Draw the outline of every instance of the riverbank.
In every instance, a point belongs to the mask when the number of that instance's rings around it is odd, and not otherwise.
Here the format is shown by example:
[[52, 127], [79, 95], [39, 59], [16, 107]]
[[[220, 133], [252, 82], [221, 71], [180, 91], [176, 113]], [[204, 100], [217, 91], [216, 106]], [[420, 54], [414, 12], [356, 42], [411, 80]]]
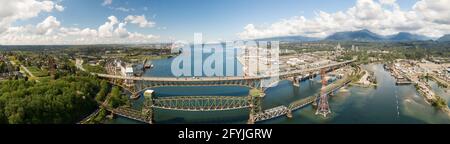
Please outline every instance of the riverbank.
[[[425, 73], [420, 73], [416, 68], [415, 66], [409, 63], [404, 62], [400, 61], [401, 62], [395, 63], [393, 64], [388, 67], [387, 67], [390, 71], [397, 80], [396, 84], [399, 84], [399, 80], [401, 85], [402, 83], [409, 84], [409, 83], [414, 84], [415, 87], [417, 92], [422, 96], [423, 96], [426, 102], [436, 108], [444, 112], [449, 116], [450, 116], [450, 110], [445, 100], [438, 96], [434, 93], [429, 85], [421, 79], [419, 78]], [[406, 79], [407, 83], [402, 81], [405, 81]]]
[[444, 86], [447, 90], [450, 89], [450, 83], [440, 78], [433, 74], [429, 74], [431, 75], [427, 75], [429, 76], [440, 85]]
[[[374, 73], [366, 69], [360, 67], [359, 70], [359, 74], [355, 75], [357, 76], [356, 79], [349, 85], [361, 87], [364, 88], [376, 88], [377, 86], [376, 79], [374, 77]], [[369, 65], [371, 65], [370, 63]]]

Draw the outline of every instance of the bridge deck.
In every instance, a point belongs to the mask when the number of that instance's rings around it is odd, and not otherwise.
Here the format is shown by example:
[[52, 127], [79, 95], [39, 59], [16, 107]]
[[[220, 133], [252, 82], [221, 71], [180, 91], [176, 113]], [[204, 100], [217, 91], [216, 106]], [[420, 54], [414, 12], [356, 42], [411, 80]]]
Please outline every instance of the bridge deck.
[[168, 97], [154, 98], [152, 107], [157, 108], [173, 110], [192, 111], [216, 111], [229, 110], [240, 109], [249, 107], [249, 100], [247, 96], [175, 96], [173, 97]]
[[[318, 99], [318, 95], [314, 95], [316, 96], [311, 96], [295, 101], [291, 102], [289, 106], [287, 107], [282, 105], [282, 106], [275, 107], [256, 114], [255, 115], [255, 122], [262, 121], [275, 118], [284, 115], [288, 114], [290, 112], [294, 111], [312, 103], [316, 100]], [[344, 78], [337, 81], [329, 85], [324, 88], [326, 93], [327, 94], [328, 94], [346, 85], [351, 81], [350, 77], [346, 76]]]
[[123, 117], [124, 117], [138, 121], [146, 123], [149, 123], [148, 119], [147, 121], [147, 116], [146, 116], [140, 111], [130, 108], [121, 107], [117, 108], [113, 109], [115, 108], [106, 107], [107, 110], [113, 112], [111, 113], [119, 115]]

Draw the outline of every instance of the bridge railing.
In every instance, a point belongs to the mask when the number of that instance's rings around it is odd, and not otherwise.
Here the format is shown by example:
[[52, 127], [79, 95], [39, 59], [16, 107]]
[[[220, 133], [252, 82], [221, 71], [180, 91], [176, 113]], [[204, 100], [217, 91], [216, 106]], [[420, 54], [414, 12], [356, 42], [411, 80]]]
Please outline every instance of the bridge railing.
[[254, 122], [258, 122], [267, 120], [284, 115], [286, 115], [289, 111], [289, 109], [285, 106], [281, 105], [270, 109], [265, 110], [261, 112], [254, 114]]
[[244, 96], [176, 96], [172, 97], [154, 98], [152, 107], [158, 108], [175, 110], [192, 111], [208, 111], [227, 110], [245, 108], [249, 107], [248, 98], [247, 96], [243, 97]]

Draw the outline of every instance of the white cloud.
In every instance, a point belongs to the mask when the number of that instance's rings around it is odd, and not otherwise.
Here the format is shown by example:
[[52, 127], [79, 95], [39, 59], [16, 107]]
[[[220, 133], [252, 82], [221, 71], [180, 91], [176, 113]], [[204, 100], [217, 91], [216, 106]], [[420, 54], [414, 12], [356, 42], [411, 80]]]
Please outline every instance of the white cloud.
[[324, 37], [339, 31], [347, 31], [363, 29], [368, 29], [375, 32], [386, 35], [404, 31], [418, 34], [422, 34], [433, 37], [438, 37], [444, 34], [450, 33], [450, 0], [420, 0], [414, 5], [412, 10], [405, 11], [401, 10], [395, 0], [358, 0], [354, 6], [344, 11], [329, 13], [321, 11], [317, 12], [314, 18], [308, 19], [302, 16], [296, 16], [288, 19], [284, 19], [274, 23], [269, 26], [262, 27], [249, 24], [244, 27], [244, 31], [237, 34], [240, 38], [245, 39], [292, 35], [301, 35], [313, 37]]
[[144, 34], [136, 32], [130, 32], [125, 28], [127, 24], [125, 21], [121, 22], [114, 16], [110, 16], [104, 24], [99, 26], [97, 30], [90, 28], [66, 27], [62, 27], [59, 21], [54, 16], [49, 16], [44, 20], [36, 25], [37, 26], [30, 25], [11, 27], [7, 28], [4, 33], [0, 34], [0, 44], [113, 44], [136, 43], [145, 43], [154, 42], [159, 39], [159, 36], [148, 34]]
[[63, 6], [56, 4], [55, 5], [55, 9], [61, 12], [62, 10], [63, 12], [65, 8]]
[[100, 37], [111, 37], [113, 36], [113, 32], [112, 34], [114, 28], [114, 24], [115, 26], [118, 22], [117, 18], [115, 16], [112, 16], [108, 17], [108, 19], [109, 21], [106, 22], [98, 28], [98, 32]]
[[166, 30], [168, 28], [166, 27], [157, 27], [158, 30]]
[[98, 35], [97, 31], [94, 29], [86, 28], [82, 29], [78, 28], [68, 28], [62, 27], [61, 29], [60, 27], [60, 31], [59, 35], [64, 36], [71, 36], [88, 37], [97, 37]]
[[50, 12], [53, 10], [54, 6], [54, 2], [50, 1], [32, 0], [5, 0], [7, 1], [2, 1], [0, 5], [0, 34], [6, 30], [11, 26], [11, 24], [17, 20], [24, 20], [38, 16], [39, 13], [44, 12]]
[[129, 33], [129, 37], [131, 40], [140, 41], [146, 40], [157, 39], [159, 38], [159, 36], [151, 35], [147, 35], [135, 32], [133, 33]]
[[46, 35], [52, 34], [50, 33], [55, 29], [59, 28], [60, 27], [60, 23], [55, 17], [51, 16], [49, 16], [42, 22], [38, 24], [37, 23], [36, 29], [36, 33], [41, 35], [45, 34]]
[[396, 0], [380, 0], [378, 1], [382, 4], [389, 5], [395, 5], [396, 4]]
[[155, 25], [156, 24], [152, 21], [146, 19], [145, 15], [140, 15], [142, 16], [136, 15], [137, 16], [131, 15], [130, 15], [125, 18], [126, 23], [127, 22], [129, 22], [134, 24], [138, 24], [140, 28], [141, 26], [142, 28], [147, 27], [154, 27]]
[[119, 11], [126, 12], [134, 11], [134, 9], [132, 8], [118, 7], [116, 8], [112, 8]]
[[419, 15], [424, 17], [427, 20], [432, 21], [436, 23], [443, 24], [450, 24], [450, 0], [419, 0], [413, 7], [413, 8]]
[[112, 4], [112, 0], [104, 0], [102, 4], [104, 6]]
[[[144, 34], [136, 32], [130, 32], [126, 29], [127, 23], [137, 24], [141, 27], [153, 27], [155, 23], [146, 19], [145, 16], [134, 16], [128, 17], [128, 20], [119, 21], [117, 17], [113, 16], [108, 17], [107, 21], [103, 24], [95, 28], [81, 28], [76, 25], [71, 25], [75, 27], [66, 27], [62, 26], [55, 16], [48, 16], [39, 23], [35, 25], [28, 24], [24, 25], [14, 26], [14, 23], [19, 20], [25, 20], [37, 17], [40, 13], [47, 12], [51, 12], [55, 9], [57, 11], [64, 11], [65, 7], [60, 5], [61, 1], [43, 0], [7, 0], [0, 3], [0, 44], [86, 44], [119, 43], [138, 43], [153, 42], [159, 38], [159, 36], [148, 34]], [[126, 11], [132, 11], [135, 9], [128, 9], [119, 7], [117, 10]], [[113, 0], [105, 0], [103, 4], [106, 5], [110, 5]]]
[[118, 27], [119, 28], [115, 29], [114, 33], [121, 38], [125, 38], [129, 36], [129, 32], [123, 27], [127, 24], [123, 23], [119, 23]]

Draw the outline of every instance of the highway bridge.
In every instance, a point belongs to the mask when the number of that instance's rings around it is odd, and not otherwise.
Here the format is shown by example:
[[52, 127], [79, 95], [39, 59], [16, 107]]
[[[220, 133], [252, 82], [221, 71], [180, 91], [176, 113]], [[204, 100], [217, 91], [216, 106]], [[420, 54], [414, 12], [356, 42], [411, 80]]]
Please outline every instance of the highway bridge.
[[[143, 110], [148, 109], [152, 112], [146, 112], [124, 107], [114, 108], [109, 107], [104, 104], [103, 105], [106, 109], [114, 114], [118, 115], [142, 122], [147, 123], [152, 123], [153, 115], [152, 108], [186, 111], [217, 111], [230, 110], [257, 107], [261, 105], [255, 105], [252, 101], [253, 97], [249, 95], [250, 96], [182, 96], [160, 97], [146, 97], [146, 101], [150, 103], [150, 109], [144, 107]], [[262, 110], [253, 114], [251, 113], [249, 117], [249, 123], [253, 123], [271, 119], [285, 115], [292, 118], [292, 112], [302, 108], [319, 100], [319, 94], [311, 96], [292, 102], [287, 106], [281, 105], [270, 109]], [[325, 94], [329, 95], [349, 84], [351, 79], [347, 76], [342, 79], [340, 79], [324, 88]]]
[[[185, 96], [163, 97], [152, 97], [154, 96], [145, 97], [144, 103], [144, 107], [141, 111], [123, 107], [115, 108], [105, 107], [114, 114], [122, 116], [139, 121], [147, 123], [152, 123], [153, 117], [153, 108], [187, 111], [215, 111], [230, 110], [246, 108], [250, 109], [249, 123], [253, 123], [270, 119], [284, 115], [291, 116], [292, 111], [299, 109], [307, 105], [315, 102], [319, 99], [319, 95], [309, 97], [293, 102], [287, 106], [280, 106], [265, 110], [261, 110], [261, 102], [265, 93], [260, 81], [272, 78], [272, 76], [262, 76], [248, 77], [244, 76], [234, 77], [125, 77], [121, 76], [95, 73], [90, 73], [102, 78], [110, 79], [112, 83], [119, 85], [136, 95], [149, 88], [168, 86], [244, 86], [262, 91], [262, 95], [256, 97], [251, 95], [247, 96]], [[280, 80], [292, 80], [295, 86], [298, 81], [296, 77], [313, 73], [319, 71], [330, 71], [344, 66], [356, 60], [356, 57], [352, 60], [330, 64], [318, 67], [281, 73], [278, 76]], [[350, 81], [347, 77], [329, 85], [324, 88], [325, 94], [329, 94], [348, 84]], [[134, 86], [121, 85], [119, 80], [133, 80]]]
[[171, 110], [192, 111], [218, 111], [229, 110], [240, 109], [249, 107], [249, 101], [247, 96], [173, 96], [169, 97], [153, 98], [153, 108], [167, 109]]
[[[253, 123], [267, 120], [271, 119], [285, 115], [288, 117], [292, 117], [292, 112], [296, 110], [300, 109], [308, 105], [318, 101], [320, 97], [320, 94], [316, 94], [318, 95], [311, 96], [295, 101], [291, 102], [288, 106], [283, 106], [283, 105], [268, 109], [258, 113], [256, 113], [252, 116], [250, 116], [249, 123]], [[351, 81], [351, 77], [347, 76], [346, 76], [342, 79], [340, 79], [333, 83], [323, 88], [323, 94], [328, 95], [329, 95], [335, 92], [341, 88], [347, 86]]]
[[128, 81], [131, 80], [133, 85], [121, 86], [132, 91], [129, 91], [135, 95], [147, 89], [156, 87], [171, 86], [241, 86], [260, 89], [264, 91], [275, 83], [282, 80], [290, 80], [294, 82], [294, 85], [298, 85], [298, 81], [297, 77], [307, 75], [312, 75], [322, 70], [331, 71], [338, 68], [342, 67], [356, 60], [356, 57], [354, 59], [342, 62], [334, 63], [317, 67], [280, 73], [280, 74], [273, 76], [241, 76], [211, 77], [154, 77], [156, 76], [148, 77], [136, 77], [132, 76], [126, 77], [127, 76], [114, 75], [95, 73], [90, 73], [99, 77], [108, 79], [111, 81], [126, 80]]

